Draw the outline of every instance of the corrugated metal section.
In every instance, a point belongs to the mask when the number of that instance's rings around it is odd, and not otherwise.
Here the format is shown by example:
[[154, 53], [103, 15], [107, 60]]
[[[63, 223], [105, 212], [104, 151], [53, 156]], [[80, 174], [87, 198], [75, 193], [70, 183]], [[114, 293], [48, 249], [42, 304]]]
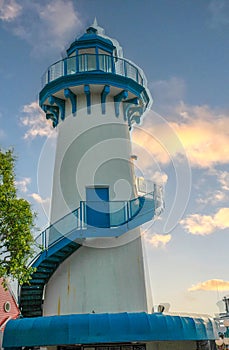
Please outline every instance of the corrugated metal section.
[[4, 332], [3, 347], [39, 346], [77, 344], [107, 343], [122, 342], [148, 341], [179, 340], [209, 340], [217, 338], [217, 331], [216, 326], [213, 320], [209, 318], [198, 318], [174, 316], [161, 314], [133, 313], [118, 313], [116, 314], [80, 314], [61, 316], [39, 317], [26, 319], [22, 319], [9, 321]]

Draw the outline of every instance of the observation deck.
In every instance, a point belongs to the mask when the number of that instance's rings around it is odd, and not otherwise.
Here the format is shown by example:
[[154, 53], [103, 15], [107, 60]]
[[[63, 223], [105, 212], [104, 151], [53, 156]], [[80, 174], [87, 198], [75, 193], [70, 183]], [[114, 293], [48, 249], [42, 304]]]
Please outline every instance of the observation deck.
[[98, 93], [101, 97], [101, 104], [102, 114], [105, 114], [105, 106], [108, 95], [112, 96], [115, 106], [116, 117], [119, 117], [120, 102], [123, 101], [125, 106], [124, 111], [125, 120], [127, 120], [130, 128], [134, 122], [140, 123], [140, 118], [151, 102], [151, 97], [147, 87], [147, 81], [141, 69], [126, 59], [116, 57], [106, 54], [89, 54], [87, 53], [73, 56], [60, 60], [49, 67], [42, 78], [42, 89], [39, 96], [40, 105], [46, 114], [46, 118], [53, 120], [53, 127], [57, 126], [61, 118], [62, 122], [65, 118], [65, 105], [67, 100], [70, 100], [72, 107], [72, 114], [75, 116], [77, 112], [77, 96], [84, 94], [86, 95], [87, 107], [88, 114], [91, 114], [91, 93]]

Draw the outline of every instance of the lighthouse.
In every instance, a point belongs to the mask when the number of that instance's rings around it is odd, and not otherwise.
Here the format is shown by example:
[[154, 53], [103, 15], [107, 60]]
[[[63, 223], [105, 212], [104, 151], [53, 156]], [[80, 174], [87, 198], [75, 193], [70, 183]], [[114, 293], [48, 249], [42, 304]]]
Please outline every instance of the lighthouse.
[[153, 219], [154, 209], [153, 192], [150, 199], [152, 207], [149, 214], [149, 203], [143, 203], [144, 198], [138, 198], [131, 147], [130, 130], [135, 122], [139, 123], [144, 112], [151, 103], [151, 99], [142, 70], [129, 61], [123, 58], [122, 50], [118, 42], [105, 36], [103, 30], [95, 22], [80, 38], [72, 43], [67, 51], [67, 58], [51, 66], [45, 75], [46, 83], [40, 94], [40, 105], [46, 113], [46, 117], [52, 119], [54, 127], [58, 127], [58, 135], [52, 194], [51, 221], [54, 225], [50, 231], [49, 242], [54, 241], [63, 234], [58, 221], [79, 207], [77, 214], [73, 213], [69, 219], [74, 229], [76, 215], [81, 227], [79, 237], [72, 236], [81, 246], [59, 267], [46, 286], [43, 308], [44, 315], [96, 312], [146, 311], [152, 307], [147, 297], [149, 290], [145, 277], [141, 234], [137, 216], [144, 216], [142, 205], [147, 207], [147, 212]]
[[153, 309], [149, 283], [146, 272], [146, 260], [141, 232], [141, 225], [156, 219], [163, 209], [163, 197], [161, 187], [143, 178], [136, 177], [134, 163], [137, 157], [132, 153], [131, 130], [141, 122], [152, 102], [143, 71], [131, 61], [123, 57], [122, 49], [117, 41], [106, 36], [103, 30], [95, 21], [82, 36], [76, 39], [66, 51], [66, 57], [50, 66], [44, 74], [39, 99], [40, 106], [57, 132], [57, 143], [53, 179], [50, 224], [36, 239], [41, 249], [30, 264], [35, 268], [30, 283], [21, 285], [19, 303], [22, 318], [8, 321], [4, 334], [3, 345], [5, 349], [37, 348], [42, 347], [52, 350], [122, 350], [191, 349], [202, 348], [209, 349], [217, 335], [216, 324], [209, 318], [172, 315], [163, 314], [163, 305]]
[[31, 286], [22, 286], [20, 302], [22, 312], [26, 317], [39, 316], [63, 315], [75, 313], [132, 312], [149, 312], [152, 308], [149, 282], [146, 276], [141, 229], [141, 225], [153, 219], [162, 206], [159, 188], [155, 185], [149, 186], [140, 194], [143, 178], [139, 182], [135, 175], [131, 141], [131, 130], [135, 123], [139, 124], [146, 110], [151, 106], [152, 101], [143, 71], [129, 60], [124, 58], [121, 46], [117, 41], [106, 36], [103, 29], [95, 21], [80, 38], [76, 39], [66, 51], [66, 57], [50, 66], [43, 76], [43, 85], [39, 97], [40, 106], [57, 131], [57, 142], [53, 182], [50, 225], [42, 234], [45, 250], [34, 263], [36, 271], [33, 275]]

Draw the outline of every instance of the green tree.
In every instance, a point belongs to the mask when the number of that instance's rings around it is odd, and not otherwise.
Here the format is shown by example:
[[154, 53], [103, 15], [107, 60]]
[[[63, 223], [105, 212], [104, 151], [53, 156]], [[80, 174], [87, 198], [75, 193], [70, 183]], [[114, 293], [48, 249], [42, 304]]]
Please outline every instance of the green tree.
[[0, 277], [10, 277], [18, 280], [19, 284], [22, 284], [29, 281], [33, 269], [27, 266], [28, 260], [33, 254], [33, 236], [31, 231], [33, 226], [34, 216], [29, 202], [21, 198], [17, 198], [17, 194], [15, 184], [15, 158], [11, 150], [4, 152], [0, 151]]

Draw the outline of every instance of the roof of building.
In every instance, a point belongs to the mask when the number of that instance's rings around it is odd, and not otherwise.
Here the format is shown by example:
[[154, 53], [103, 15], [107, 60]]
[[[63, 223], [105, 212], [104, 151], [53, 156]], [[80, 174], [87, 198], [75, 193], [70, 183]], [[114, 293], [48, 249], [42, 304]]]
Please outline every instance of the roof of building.
[[197, 340], [209, 340], [217, 338], [217, 333], [216, 326], [213, 320], [209, 318], [198, 318], [164, 315], [160, 313], [149, 314], [142, 312], [140, 313], [88, 314], [79, 314], [59, 316], [51, 316], [13, 320], [8, 322], [4, 334], [3, 343], [3, 347], [41, 346], [56, 345], [106, 343], [122, 342], [153, 341], [158, 341]]
[[3, 280], [4, 279], [0, 278], [0, 331], [3, 331], [6, 324], [10, 319], [14, 319], [17, 318], [20, 313], [16, 300], [9, 284], [7, 282], [7, 289], [2, 285]]
[[67, 55], [71, 55], [73, 51], [77, 48], [87, 47], [94, 44], [95, 45], [96, 43], [102, 45], [101, 47], [105, 49], [109, 49], [111, 53], [115, 48], [116, 50], [117, 57], [123, 57], [123, 52], [121, 47], [119, 43], [116, 39], [110, 38], [109, 36], [105, 35], [105, 30], [101, 27], [98, 24], [96, 18], [95, 19], [92, 25], [88, 28], [87, 28], [85, 33], [73, 42], [67, 50]]

